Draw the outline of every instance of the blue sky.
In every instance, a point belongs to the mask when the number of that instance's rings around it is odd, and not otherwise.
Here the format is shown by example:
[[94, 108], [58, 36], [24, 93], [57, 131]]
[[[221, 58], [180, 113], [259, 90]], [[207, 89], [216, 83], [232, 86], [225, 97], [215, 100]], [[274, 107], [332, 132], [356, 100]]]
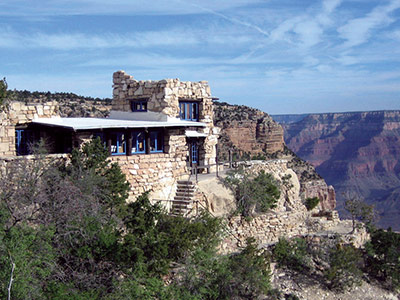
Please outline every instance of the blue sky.
[[139, 80], [171, 78], [196, 81], [207, 80], [211, 87], [213, 95], [229, 103], [250, 105], [272, 114], [400, 109], [400, 0], [314, 0], [133, 0], [0, 0], [0, 77], [7, 77], [10, 89], [69, 92], [96, 97], [112, 97], [112, 72], [122, 69]]

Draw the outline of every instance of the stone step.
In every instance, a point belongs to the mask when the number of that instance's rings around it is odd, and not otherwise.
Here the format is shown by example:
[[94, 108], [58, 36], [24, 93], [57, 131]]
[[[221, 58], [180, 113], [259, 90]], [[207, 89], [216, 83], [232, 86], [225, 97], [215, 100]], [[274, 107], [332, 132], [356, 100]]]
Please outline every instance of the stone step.
[[189, 200], [185, 199], [173, 199], [175, 200], [171, 203], [174, 204], [176, 203], [181, 204], [192, 204], [193, 201], [190, 199]]
[[187, 211], [193, 208], [191, 206], [183, 205], [176, 205], [172, 207], [172, 211], [177, 211], [175, 210], [183, 211]]
[[183, 215], [189, 212], [187, 211], [189, 210], [185, 209], [175, 208], [177, 209], [172, 209], [170, 213], [174, 215]]
[[186, 185], [193, 185], [193, 182], [191, 181], [179, 180], [177, 182], [179, 186], [179, 184]]
[[186, 191], [178, 190], [176, 193], [177, 196], [189, 196], [191, 197], [195, 195], [194, 191], [189, 191], [191, 190]]
[[191, 185], [177, 185], [177, 189], [188, 190], [186, 189], [195, 190], [195, 186]]
[[183, 196], [190, 197], [194, 196], [194, 192], [188, 191], [177, 191], [176, 194], [176, 196]]
[[174, 198], [174, 202], [177, 201], [186, 201], [190, 202], [194, 200], [193, 199], [192, 197], [184, 196], [175, 196]]
[[193, 186], [177, 186], [177, 190], [185, 190], [183, 191], [189, 190], [194, 191], [196, 188]]

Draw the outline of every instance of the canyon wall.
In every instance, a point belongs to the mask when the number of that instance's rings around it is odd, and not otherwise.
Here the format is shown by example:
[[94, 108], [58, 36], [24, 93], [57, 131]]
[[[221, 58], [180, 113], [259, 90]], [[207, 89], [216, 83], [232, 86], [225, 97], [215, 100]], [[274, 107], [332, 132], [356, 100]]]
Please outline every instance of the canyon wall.
[[324, 180], [315, 170], [313, 166], [301, 159], [284, 144], [284, 132], [281, 126], [271, 118], [268, 114], [256, 109], [241, 105], [231, 105], [227, 103], [214, 102], [214, 124], [221, 128], [221, 132], [218, 147], [220, 160], [226, 160], [228, 156], [228, 151], [231, 149], [238, 159], [257, 157], [262, 157], [268, 159], [283, 159], [287, 161], [289, 166], [296, 174], [299, 179], [302, 198], [303, 200], [309, 197], [319, 197], [323, 210], [333, 210], [336, 206], [335, 190], [332, 186], [328, 186]]
[[376, 111], [370, 112], [332, 113], [303, 115], [301, 120], [292, 123], [293, 117], [285, 118], [279, 115], [276, 119], [281, 122], [285, 132], [285, 140], [289, 148], [302, 158], [311, 163], [327, 182], [335, 187], [338, 197], [338, 208], [340, 213], [344, 215], [343, 203], [346, 197], [359, 197], [365, 199], [367, 203], [374, 204], [380, 216], [379, 224], [384, 227], [390, 226], [400, 231], [400, 111]]
[[283, 128], [277, 123], [267, 114], [259, 110], [245, 106], [232, 105], [225, 103], [214, 102], [214, 122], [216, 126], [221, 128], [221, 137], [219, 143], [220, 152], [226, 154], [230, 148], [243, 154], [248, 153], [252, 155], [263, 153], [267, 154], [271, 154], [284, 149]]

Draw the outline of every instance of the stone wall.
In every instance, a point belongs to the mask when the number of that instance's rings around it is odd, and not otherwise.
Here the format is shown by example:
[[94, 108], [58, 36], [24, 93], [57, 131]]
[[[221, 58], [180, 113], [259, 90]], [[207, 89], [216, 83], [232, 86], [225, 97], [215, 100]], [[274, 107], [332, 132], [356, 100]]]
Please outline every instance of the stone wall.
[[49, 102], [42, 104], [26, 104], [19, 102], [11, 102], [6, 109], [2, 112], [0, 112], [0, 156], [9, 156], [16, 155], [15, 144], [15, 127], [19, 125], [23, 125], [30, 122], [35, 118], [45, 117], [49, 117], [58, 115], [58, 106], [56, 102]]
[[206, 123], [205, 127], [197, 130], [207, 135], [204, 142], [204, 146], [200, 150], [201, 164], [214, 164], [216, 155], [216, 145], [218, 141], [218, 130], [213, 123], [213, 105], [210, 87], [206, 81], [194, 82], [185, 82], [178, 79], [166, 79], [158, 81], [138, 81], [123, 71], [114, 72], [113, 79], [113, 105], [112, 110], [131, 112], [130, 100], [147, 99], [147, 110], [151, 112], [158, 112], [173, 118], [179, 118], [179, 100], [199, 101], [199, 122]]
[[130, 200], [134, 200], [141, 194], [146, 191], [151, 191], [150, 195], [150, 199], [161, 200], [173, 199], [175, 195], [177, 181], [184, 178], [188, 175], [187, 161], [186, 160], [188, 149], [185, 138], [184, 130], [170, 130], [166, 137], [165, 144], [166, 153], [141, 154], [128, 156], [124, 155], [110, 157], [111, 161], [118, 163], [122, 170], [127, 175], [127, 179], [131, 186]]
[[246, 239], [250, 237], [255, 238], [258, 244], [262, 247], [277, 242], [280, 237], [290, 238], [308, 233], [308, 227], [306, 223], [307, 213], [303, 212], [272, 212], [260, 215], [251, 219], [250, 221], [240, 216], [232, 217], [227, 224], [226, 236], [221, 245], [221, 252], [226, 253], [234, 252], [246, 245]]

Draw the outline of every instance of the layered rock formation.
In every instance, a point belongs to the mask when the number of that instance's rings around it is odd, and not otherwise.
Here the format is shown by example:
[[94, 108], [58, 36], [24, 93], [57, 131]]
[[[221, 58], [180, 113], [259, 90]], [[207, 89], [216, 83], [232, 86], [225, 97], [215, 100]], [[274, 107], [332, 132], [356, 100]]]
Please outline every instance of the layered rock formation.
[[[380, 225], [385, 227], [391, 226], [399, 231], [400, 227], [400, 111], [378, 111], [372, 112], [335, 113], [327, 114], [313, 114], [305, 116], [299, 121], [291, 123], [282, 124], [285, 130], [285, 139], [287, 144], [295, 153], [315, 166], [318, 173], [322, 175], [327, 182], [335, 187], [338, 195], [338, 205], [340, 213], [344, 213], [343, 204], [345, 197], [359, 197], [364, 199], [369, 203], [373, 203], [381, 216]], [[278, 120], [286, 120], [281, 115]]]
[[221, 152], [226, 152], [231, 148], [242, 153], [248, 153], [252, 155], [263, 153], [271, 154], [284, 149], [283, 131], [282, 127], [278, 124], [267, 114], [259, 110], [245, 106], [230, 105], [226, 103], [214, 102], [214, 113], [215, 125], [221, 128], [221, 137], [219, 145]]
[[294, 171], [299, 179], [302, 198], [313, 197], [319, 197], [323, 209], [328, 210], [336, 209], [336, 200], [334, 188], [326, 183], [310, 164], [301, 159], [293, 152], [285, 146], [283, 139], [283, 128], [277, 123], [267, 114], [259, 110], [245, 106], [231, 105], [227, 103], [214, 102], [214, 123], [221, 128], [221, 133], [218, 146], [219, 148], [219, 156], [221, 160], [226, 160], [230, 149], [238, 158], [264, 157], [268, 159], [274, 159], [281, 158], [287, 160], [288, 167]]

